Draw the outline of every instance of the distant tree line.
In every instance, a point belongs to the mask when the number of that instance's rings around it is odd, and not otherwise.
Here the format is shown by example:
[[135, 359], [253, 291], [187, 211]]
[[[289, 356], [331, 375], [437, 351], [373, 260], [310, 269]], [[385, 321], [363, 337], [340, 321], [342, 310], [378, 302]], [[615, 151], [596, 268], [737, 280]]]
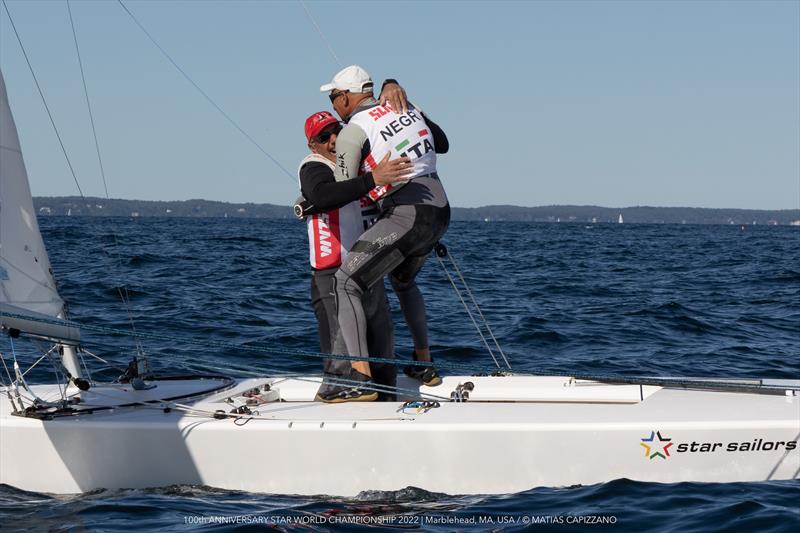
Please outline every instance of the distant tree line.
[[[593, 206], [553, 206], [523, 207], [507, 205], [472, 208], [453, 208], [453, 220], [472, 221], [527, 221], [573, 223], [618, 223], [621, 216], [624, 223], [715, 224], [733, 224], [786, 225], [794, 223], [800, 226], [800, 209], [784, 210], [764, 210], [637, 206], [621, 208], [612, 208]], [[240, 204], [203, 200], [169, 201], [155, 201], [70, 197], [36, 197], [33, 204], [39, 216], [116, 216], [129, 217], [294, 218], [290, 206], [267, 204], [245, 203]]]

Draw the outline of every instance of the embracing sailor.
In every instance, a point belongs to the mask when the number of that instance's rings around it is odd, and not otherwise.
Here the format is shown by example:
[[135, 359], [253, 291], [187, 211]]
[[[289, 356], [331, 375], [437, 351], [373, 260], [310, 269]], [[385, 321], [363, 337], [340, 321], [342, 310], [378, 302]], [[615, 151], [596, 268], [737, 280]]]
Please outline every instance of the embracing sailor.
[[[335, 182], [334, 169], [336, 137], [342, 126], [329, 112], [321, 111], [309, 116], [305, 122], [304, 131], [311, 153], [302, 160], [297, 171], [302, 195], [298, 204], [305, 215], [308, 230], [309, 256], [312, 272], [311, 294], [312, 304], [317, 320], [321, 351], [325, 353], [345, 354], [346, 348], [339, 332], [333, 289], [334, 275], [347, 251], [377, 216], [377, 209], [372, 201], [364, 197], [366, 192], [379, 185], [388, 185], [406, 175], [411, 166], [407, 159], [385, 160], [371, 172], [348, 182]], [[377, 285], [363, 294], [363, 303], [367, 319], [367, 333], [370, 352], [376, 356], [390, 358], [394, 356], [392, 320], [383, 284]], [[339, 398], [329, 398], [330, 382], [347, 382], [352, 371], [348, 361], [329, 359], [324, 364], [325, 381], [318, 391], [317, 400], [335, 401]], [[394, 387], [396, 378], [396, 366], [373, 364], [371, 368], [379, 384]], [[348, 399], [377, 400], [377, 392], [360, 390], [349, 395]]]
[[[321, 92], [327, 92], [335, 110], [347, 124], [338, 135], [336, 149], [336, 180], [342, 182], [358, 180], [365, 174], [376, 169], [384, 158], [408, 157], [414, 166], [408, 180], [372, 189], [368, 195], [379, 204], [380, 215], [376, 223], [367, 230], [352, 247], [335, 275], [338, 320], [350, 356], [363, 356], [370, 354], [366, 332], [366, 317], [362, 299], [365, 292], [382, 283], [383, 277], [388, 273], [413, 339], [415, 361], [431, 362], [424, 300], [415, 279], [434, 246], [446, 231], [450, 218], [450, 207], [436, 169], [436, 153], [447, 153], [449, 146], [444, 131], [410, 103], [404, 112], [395, 111], [390, 105], [382, 105], [373, 98], [373, 83], [369, 75], [360, 67], [353, 65], [337, 73], [332, 82], [321, 87]], [[406, 367], [406, 374], [428, 385], [438, 385], [441, 380], [432, 365]], [[364, 361], [352, 362], [355, 377], [368, 383], [372, 380], [369, 367]]]

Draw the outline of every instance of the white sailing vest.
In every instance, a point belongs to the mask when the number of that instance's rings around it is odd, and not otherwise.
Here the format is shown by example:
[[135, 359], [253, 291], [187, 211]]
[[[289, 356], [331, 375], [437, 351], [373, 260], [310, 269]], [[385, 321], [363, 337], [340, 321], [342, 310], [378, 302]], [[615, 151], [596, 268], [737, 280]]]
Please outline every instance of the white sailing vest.
[[[387, 153], [391, 153], [390, 160], [405, 155], [413, 162], [413, 172], [408, 179], [436, 172], [436, 155], [433, 138], [429, 128], [419, 111], [410, 104], [406, 114], [398, 114], [388, 105], [376, 106], [357, 113], [350, 118], [348, 123], [358, 125], [366, 134], [370, 144], [370, 152], [363, 160], [360, 169], [362, 174], [374, 169]], [[367, 194], [375, 202], [395, 191], [408, 181], [381, 186], [377, 186]]]
[[[333, 268], [340, 266], [348, 251], [363, 233], [374, 221], [378, 213], [373, 203], [365, 196], [340, 208], [307, 217], [307, 226], [309, 246], [309, 257], [311, 267], [317, 270]], [[298, 169], [298, 181], [300, 168], [310, 162], [319, 162], [328, 165], [332, 171], [336, 170], [334, 163], [319, 154], [310, 154], [302, 160]]]

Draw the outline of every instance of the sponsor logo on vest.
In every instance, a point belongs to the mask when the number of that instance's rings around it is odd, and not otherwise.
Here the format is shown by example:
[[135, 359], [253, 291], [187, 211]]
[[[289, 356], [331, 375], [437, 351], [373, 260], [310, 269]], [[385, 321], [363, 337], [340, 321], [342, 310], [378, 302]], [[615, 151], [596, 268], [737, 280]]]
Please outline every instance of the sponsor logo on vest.
[[374, 121], [378, 121], [382, 117], [389, 113], [391, 111], [391, 107], [387, 104], [387, 105], [379, 107], [373, 108], [375, 109], [370, 110], [368, 114], [372, 117]]
[[386, 185], [380, 185], [375, 187], [368, 192], [368, 196], [374, 201], [376, 202], [392, 188], [391, 184]]
[[756, 437], [749, 441], [719, 442], [701, 442], [693, 441], [689, 442], [673, 443], [671, 438], [662, 435], [660, 431], [652, 431], [648, 437], [641, 438], [640, 446], [644, 448], [646, 457], [651, 460], [658, 457], [664, 460], [671, 456], [670, 449], [673, 454], [680, 453], [756, 452], [789, 452], [798, 449], [798, 440], [774, 441]]
[[341, 261], [341, 229], [340, 210], [333, 210], [329, 212], [316, 215], [312, 218], [311, 232], [309, 235], [311, 248], [310, 252], [311, 256], [311, 266], [318, 269], [330, 268], [339, 266]]
[[331, 241], [331, 231], [329, 223], [329, 216], [326, 214], [320, 214], [317, 220], [318, 224], [317, 229], [317, 234], [319, 246], [319, 256], [323, 258], [329, 256], [332, 252], [333, 245]]
[[430, 141], [426, 138], [422, 140], [423, 141], [410, 146], [406, 151], [400, 151], [411, 143], [407, 139], [395, 147], [400, 154], [400, 156], [407, 156], [409, 151], [412, 151], [417, 158], [421, 157], [429, 152], [434, 151], [434, 147]]
[[320, 238], [320, 252], [321, 257], [326, 257], [331, 254], [332, 250], [332, 245], [330, 241], [330, 232], [325, 230], [326, 229], [321, 229], [319, 234]]
[[349, 175], [347, 171], [347, 167], [345, 159], [343, 154], [337, 154], [337, 166], [348, 179]]
[[[396, 119], [389, 122], [387, 126], [380, 130], [380, 134], [383, 141], [386, 141], [395, 135], [401, 132], [406, 128], [421, 120], [420, 116], [417, 116], [414, 110], [409, 110], [406, 115], [401, 115]], [[379, 108], [370, 111], [370, 116], [375, 111]]]

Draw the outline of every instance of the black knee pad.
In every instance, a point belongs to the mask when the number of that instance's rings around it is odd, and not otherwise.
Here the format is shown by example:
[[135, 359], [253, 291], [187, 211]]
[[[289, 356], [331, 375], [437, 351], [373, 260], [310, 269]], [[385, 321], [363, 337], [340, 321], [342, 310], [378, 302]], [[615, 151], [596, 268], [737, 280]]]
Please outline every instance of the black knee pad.
[[405, 258], [400, 250], [393, 249], [386, 253], [377, 255], [369, 260], [358, 268], [358, 270], [349, 276], [364, 292], [383, 279], [383, 276], [392, 271], [403, 262]]

